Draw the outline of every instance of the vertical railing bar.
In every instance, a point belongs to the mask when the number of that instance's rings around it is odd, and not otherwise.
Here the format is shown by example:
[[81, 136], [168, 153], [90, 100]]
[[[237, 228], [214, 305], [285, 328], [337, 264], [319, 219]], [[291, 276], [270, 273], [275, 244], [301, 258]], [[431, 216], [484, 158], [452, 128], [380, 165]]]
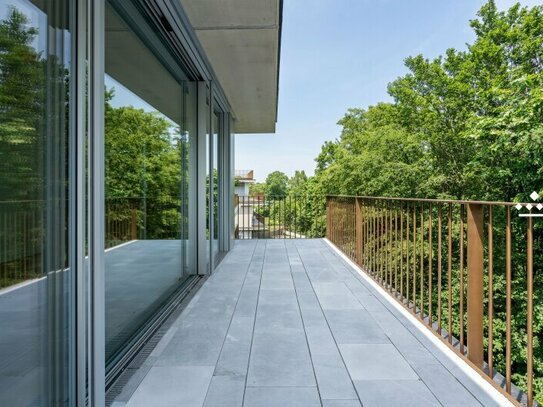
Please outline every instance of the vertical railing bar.
[[390, 272], [391, 268], [390, 259], [390, 217], [391, 219], [390, 212], [390, 201], [387, 201], [385, 208], [385, 258], [384, 262], [385, 266], [385, 275], [386, 285], [390, 292]]
[[361, 208], [363, 212], [364, 215], [362, 225], [363, 225], [362, 238], [363, 238], [362, 245], [363, 243], [362, 250], [362, 260], [364, 268], [367, 268], [367, 250], [366, 252], [367, 244], [367, 218], [368, 214], [366, 209], [366, 205], [365, 201], [360, 198]]
[[379, 212], [378, 221], [379, 225], [378, 232], [378, 248], [379, 252], [378, 253], [379, 271], [380, 281], [383, 285], [383, 258], [382, 260], [383, 252], [383, 232], [384, 228], [383, 213], [383, 204], [381, 203], [378, 207]]
[[297, 216], [297, 202], [298, 196], [295, 196], [294, 199], [294, 234], [296, 239], [298, 237], [298, 233]]
[[488, 205], [488, 256], [488, 353], [488, 358], [487, 360], [489, 377], [493, 378], [494, 374], [493, 370], [493, 320], [494, 316], [493, 303], [493, 205]]
[[393, 257], [394, 242], [393, 235], [393, 203], [391, 200], [389, 203], [389, 232], [388, 237], [389, 242], [388, 246], [389, 248], [388, 253], [389, 253], [388, 257], [389, 265], [389, 288], [391, 293], [393, 293], [393, 268], [394, 264]]
[[389, 288], [389, 279], [390, 275], [389, 271], [390, 267], [389, 254], [389, 234], [390, 230], [389, 223], [389, 210], [390, 202], [386, 201], [384, 205], [384, 228], [383, 232], [384, 242], [384, 257], [383, 261], [384, 269], [384, 273], [385, 287]]
[[372, 200], [372, 269], [371, 271], [374, 277], [376, 274], [377, 269], [376, 256], [376, 214], [375, 201]]
[[394, 206], [394, 289], [395, 297], [397, 297], [398, 291], [398, 272], [399, 258], [398, 258], [400, 251], [398, 245], [398, 212], [397, 203]]
[[403, 280], [404, 268], [404, 237], [403, 230], [404, 232], [403, 207], [403, 201], [400, 201], [400, 238], [400, 297], [403, 305], [404, 301]]
[[[291, 215], [290, 211], [292, 210], [292, 195], [289, 195], [288, 197], [289, 199], [288, 214]], [[289, 238], [292, 239], [292, 233], [289, 229]], [[291, 220], [289, 215], [289, 222], [288, 220], [289, 226], [290, 229], [290, 223], [292, 219]], [[284, 214], [287, 215], [287, 213]]]
[[433, 291], [432, 271], [433, 249], [433, 229], [432, 220], [433, 222], [432, 213], [433, 207], [431, 203], [429, 205], [429, 213], [428, 220], [429, 228], [428, 235], [429, 239], [428, 246], [428, 299], [428, 324], [432, 329], [432, 313]]
[[390, 202], [386, 201], [384, 205], [384, 213], [383, 236], [384, 240], [383, 244], [384, 248], [384, 257], [383, 261], [384, 271], [384, 285], [389, 288], [389, 271], [390, 267], [389, 254], [389, 234], [390, 230], [389, 225], [389, 210]]
[[[531, 407], [533, 403], [533, 218], [528, 215], [527, 242], [527, 406]], [[530, 209], [530, 216], [532, 213], [532, 209]]]
[[452, 325], [453, 327], [452, 320], [452, 205], [453, 204], [449, 203], [448, 208], [448, 340], [451, 345], [452, 343]]
[[372, 229], [373, 235], [373, 267], [372, 271], [373, 275], [377, 278], [378, 274], [378, 257], [377, 259], [378, 253], [378, 242], [377, 238], [378, 232], [377, 225], [378, 227], [378, 211], [376, 205], [377, 205], [375, 200], [372, 200], [373, 222], [373, 231]]
[[460, 316], [460, 354], [464, 355], [464, 295], [464, 221], [463, 216], [464, 210], [464, 204], [460, 204], [460, 223], [459, 227], [460, 231], [460, 271], [459, 269], [460, 275], [460, 312], [459, 310]]
[[381, 210], [378, 202], [376, 202], [376, 259], [376, 273], [378, 282], [381, 282], [381, 263], [380, 259], [381, 251], [380, 252], [381, 246]]
[[364, 203], [365, 223], [365, 267], [367, 270], [370, 266], [370, 250], [369, 252], [370, 246], [370, 234], [371, 228], [370, 230], [371, 224], [370, 222], [371, 218], [371, 211], [368, 204], [368, 201], [364, 199]]
[[394, 258], [393, 260], [394, 252], [393, 254], [394, 248], [394, 241], [393, 218], [394, 213], [393, 208], [393, 203], [394, 202], [390, 201], [389, 208], [389, 259], [390, 263], [389, 268], [389, 275], [390, 273], [389, 280], [390, 280], [389, 284], [391, 293], [393, 293], [395, 288], [393, 284], [393, 276]]
[[416, 303], [417, 299], [416, 294], [416, 273], [417, 245], [416, 241], [418, 240], [416, 235], [417, 229], [416, 203], [414, 201], [413, 206], [413, 256], [412, 285], [412, 295], [413, 311], [416, 315]]
[[406, 260], [405, 264], [406, 284], [406, 304], [409, 309], [410, 291], [409, 283], [410, 267], [410, 256], [409, 258], [410, 252], [410, 213], [409, 209], [410, 207], [409, 202], [406, 205]]
[[442, 322], [441, 318], [442, 314], [442, 261], [442, 206], [443, 205], [439, 204], [438, 211], [438, 246], [437, 244], [438, 258], [437, 260], [438, 264], [438, 283], [437, 296], [438, 294], [437, 303], [438, 308], [437, 315], [437, 322], [438, 332], [441, 337], [442, 331]]
[[380, 259], [381, 253], [381, 209], [379, 204], [380, 203], [376, 202], [376, 272], [378, 277], [378, 281], [381, 282], [381, 261]]
[[419, 275], [420, 283], [420, 317], [424, 322], [424, 261], [424, 235], [425, 237], [424, 228], [424, 205], [425, 204], [421, 203], [420, 220], [420, 277]]
[[283, 239], [285, 239], [287, 238], [286, 233], [287, 231], [286, 226], [287, 228], [286, 213], [287, 196], [283, 196], [282, 203], [282, 208], [280, 211], [281, 215], [282, 213], [283, 233]]

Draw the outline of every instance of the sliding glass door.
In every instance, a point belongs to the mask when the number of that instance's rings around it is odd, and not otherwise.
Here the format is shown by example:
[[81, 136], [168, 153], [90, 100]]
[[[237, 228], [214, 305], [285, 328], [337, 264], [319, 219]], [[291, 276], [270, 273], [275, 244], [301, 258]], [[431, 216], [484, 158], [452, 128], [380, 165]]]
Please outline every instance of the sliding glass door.
[[211, 170], [213, 174], [213, 182], [211, 187], [212, 209], [212, 215], [213, 223], [211, 233], [211, 257], [213, 260], [213, 265], [215, 266], [219, 263], [220, 259], [219, 225], [221, 221], [220, 210], [220, 182], [222, 174], [220, 172], [219, 161], [220, 157], [219, 152], [219, 137], [221, 137], [221, 124], [220, 120], [221, 116], [220, 112], [214, 111], [212, 116], [211, 151], [210, 164], [211, 162]]
[[67, 405], [74, 402], [74, 307], [75, 272], [73, 267], [72, 210], [74, 202], [70, 200], [74, 159], [74, 116], [72, 109], [75, 86], [72, 73], [73, 1], [50, 0], [42, 3], [23, 0], [0, 1], [0, 406], [18, 406]]
[[194, 176], [192, 147], [195, 129], [195, 86], [178, 70], [173, 70], [159, 57], [167, 51], [154, 41], [154, 34], [140, 25], [136, 27], [128, 24], [123, 12], [108, 5], [106, 9], [105, 44], [106, 94], [105, 117], [105, 224], [106, 228], [105, 279], [105, 313], [106, 361], [111, 365], [141, 333], [146, 324], [184, 283], [193, 271], [193, 254], [188, 216], [192, 180]]

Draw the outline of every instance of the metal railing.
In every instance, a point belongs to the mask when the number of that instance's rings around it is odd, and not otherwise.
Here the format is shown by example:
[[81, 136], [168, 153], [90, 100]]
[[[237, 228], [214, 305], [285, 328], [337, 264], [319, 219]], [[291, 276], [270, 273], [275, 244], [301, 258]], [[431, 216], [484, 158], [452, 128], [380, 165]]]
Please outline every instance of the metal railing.
[[240, 240], [251, 239], [297, 239], [325, 237], [325, 198], [321, 196], [297, 196], [293, 195], [279, 196], [256, 195], [252, 196], [240, 196], [236, 195], [234, 200], [235, 206], [235, 237]]
[[42, 251], [44, 236], [43, 231], [44, 201], [31, 200], [23, 201], [6, 201], [0, 202], [0, 288], [9, 286], [27, 280], [41, 277]]
[[[534, 379], [534, 373], [541, 375], [543, 368], [543, 326], [534, 324], [534, 300], [543, 297], [542, 272], [541, 268], [534, 276], [534, 264], [543, 265], [543, 226], [538, 218], [528, 216], [538, 209], [515, 209], [514, 203], [417, 199], [329, 196], [327, 200], [327, 238], [358, 265], [406, 308], [418, 317], [435, 334], [512, 401], [524, 405], [537, 405], [533, 398], [543, 398], [541, 377]], [[538, 386], [534, 386], [534, 380], [538, 380]]]
[[[47, 239], [47, 210], [53, 205], [67, 217], [67, 202], [63, 201], [48, 202], [41, 200], [30, 200], [26, 201], [0, 201], [0, 288], [10, 286], [28, 280], [44, 276], [44, 252], [50, 243]], [[139, 239], [175, 239], [186, 238], [188, 227], [188, 217], [182, 215], [180, 199], [175, 197], [123, 197], [107, 199], [105, 203], [105, 249], [110, 248], [129, 241]], [[68, 236], [63, 231], [59, 236]]]

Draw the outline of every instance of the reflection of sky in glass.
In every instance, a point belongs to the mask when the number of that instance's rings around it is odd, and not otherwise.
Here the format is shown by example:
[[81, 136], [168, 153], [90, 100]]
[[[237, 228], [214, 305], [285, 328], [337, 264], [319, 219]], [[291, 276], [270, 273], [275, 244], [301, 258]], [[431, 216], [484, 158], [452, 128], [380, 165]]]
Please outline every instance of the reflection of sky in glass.
[[46, 49], [46, 44], [47, 36], [45, 36], [47, 24], [47, 17], [43, 11], [29, 1], [27, 0], [0, 0], [0, 19], [5, 20], [9, 15], [13, 7], [17, 8], [21, 12], [26, 15], [29, 21], [27, 25], [37, 28], [40, 34], [36, 36], [32, 44], [35, 49], [42, 52]]

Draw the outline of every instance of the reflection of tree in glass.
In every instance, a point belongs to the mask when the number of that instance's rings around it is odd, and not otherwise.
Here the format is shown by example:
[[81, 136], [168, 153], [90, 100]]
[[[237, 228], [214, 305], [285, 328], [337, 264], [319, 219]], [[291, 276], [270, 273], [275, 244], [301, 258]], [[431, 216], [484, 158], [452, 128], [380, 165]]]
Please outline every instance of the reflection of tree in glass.
[[27, 26], [29, 18], [13, 7], [8, 17], [0, 23], [0, 177], [0, 200], [18, 200], [37, 199], [41, 198], [42, 182], [42, 156], [44, 148], [44, 126], [46, 85], [46, 62], [31, 44], [38, 34], [37, 28]]
[[[42, 258], [44, 207], [43, 201], [45, 188], [57, 187], [56, 192], [63, 191], [64, 173], [60, 171], [54, 181], [51, 177], [45, 181], [48, 145], [53, 146], [59, 153], [64, 146], [58, 138], [64, 136], [64, 127], [48, 137], [46, 117], [47, 79], [49, 75], [57, 95], [62, 95], [66, 98], [67, 71], [59, 60], [51, 55], [48, 60], [31, 45], [39, 34], [38, 28], [29, 26], [30, 22], [26, 15], [12, 7], [7, 17], [0, 22], [0, 221], [0, 242], [10, 242], [9, 246], [4, 245], [0, 262], [0, 287], [10, 285], [41, 274], [44, 259]], [[46, 267], [63, 267], [65, 259], [52, 265], [50, 257]], [[55, 167], [61, 169], [64, 157], [56, 156]], [[65, 99], [60, 104], [60, 114], [64, 115]], [[58, 117], [51, 117], [56, 121]]]
[[[159, 112], [150, 112], [130, 106], [113, 107], [110, 102], [114, 97], [114, 89], [106, 91], [105, 122], [105, 173], [107, 205], [107, 220], [111, 223], [130, 223], [132, 218], [132, 209], [137, 210], [138, 238], [180, 238], [180, 234], [186, 237], [187, 229], [187, 220], [182, 215], [187, 213], [188, 169], [188, 138], [181, 128]], [[108, 236], [109, 244], [116, 244], [120, 241], [128, 239], [128, 230], [124, 229], [125, 236]]]

